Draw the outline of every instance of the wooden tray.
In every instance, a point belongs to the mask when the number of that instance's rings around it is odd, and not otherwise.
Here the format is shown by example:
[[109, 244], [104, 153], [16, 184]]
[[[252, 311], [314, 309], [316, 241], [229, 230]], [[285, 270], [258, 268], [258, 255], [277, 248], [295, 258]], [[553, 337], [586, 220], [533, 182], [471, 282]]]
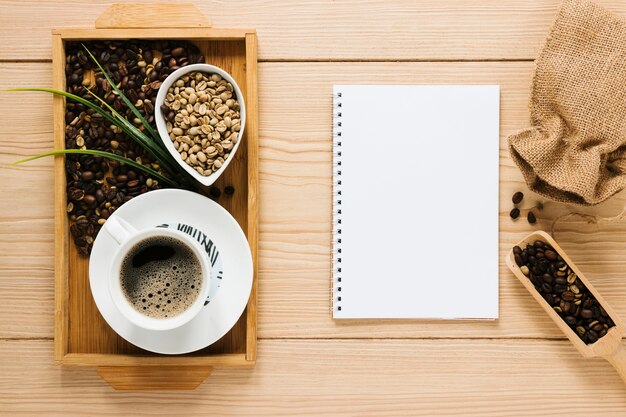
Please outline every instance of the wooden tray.
[[[257, 102], [257, 51], [255, 30], [242, 29], [212, 29], [208, 20], [191, 4], [120, 5], [115, 4], [96, 20], [95, 29], [69, 29], [53, 30], [53, 78], [54, 88], [65, 90], [65, 41], [119, 39], [182, 39], [191, 41], [198, 46], [206, 58], [206, 62], [223, 68], [235, 78], [246, 98], [247, 118], [246, 129], [238, 153], [216, 185], [222, 189], [226, 185], [233, 185], [236, 191], [232, 198], [218, 200], [236, 219], [246, 234], [251, 248], [255, 275], [252, 291], [246, 310], [231, 331], [214, 344], [204, 349], [187, 355], [169, 356], [150, 353], [125, 341], [110, 328], [99, 313], [91, 295], [88, 276], [88, 259], [79, 255], [75, 246], [69, 237], [69, 223], [66, 211], [66, 186], [64, 157], [55, 158], [55, 360], [65, 365], [95, 366], [101, 376], [117, 389], [193, 389], [207, 377], [214, 366], [252, 366], [256, 358], [256, 281], [258, 226], [258, 125]], [[65, 102], [63, 98], [54, 96], [54, 139], [57, 150], [65, 147]]]

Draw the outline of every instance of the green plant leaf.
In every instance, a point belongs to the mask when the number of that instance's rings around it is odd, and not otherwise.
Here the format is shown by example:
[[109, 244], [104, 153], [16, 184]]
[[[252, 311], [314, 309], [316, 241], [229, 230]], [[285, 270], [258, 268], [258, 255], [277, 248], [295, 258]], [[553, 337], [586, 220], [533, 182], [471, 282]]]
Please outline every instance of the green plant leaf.
[[[83, 47], [87, 52], [91, 58], [96, 64], [111, 86], [138, 119], [139, 119], [146, 130], [152, 137], [156, 141], [159, 146], [164, 147], [159, 136], [150, 125], [146, 119], [145, 119], [134, 105], [122, 92], [113, 81], [110, 77], [108, 73], [101, 65], [86, 46], [82, 44]], [[155, 109], [155, 111], [160, 111], [159, 109]]]
[[145, 148], [152, 153], [159, 162], [172, 174], [176, 173], [179, 169], [172, 157], [169, 153], [164, 152], [162, 148], [156, 145], [142, 132], [134, 126], [118, 113], [103, 100], [89, 90], [90, 94], [107, 106], [115, 114], [110, 114], [100, 107], [93, 103], [79, 96], [59, 90], [47, 88], [11, 88], [13, 89], [2, 90], [2, 92], [15, 92], [24, 91], [47, 92], [52, 94], [64, 96], [69, 99], [80, 103], [92, 109], [100, 114], [108, 121], [121, 129], [132, 139], [138, 142]]
[[72, 154], [79, 154], [99, 156], [117, 161], [133, 167], [156, 179], [173, 187], [181, 188], [177, 182], [164, 176], [156, 171], [133, 160], [113, 153], [98, 150], [67, 149], [63, 150], [57, 150], [43, 153], [36, 156], [26, 158], [9, 164], [8, 166], [13, 166], [34, 160], [49, 156]]
[[[126, 118], [121, 115], [112, 107], [101, 98], [93, 93], [87, 87], [86, 89], [94, 97], [110, 110], [112, 114], [122, 122], [140, 138], [142, 138], [144, 142], [139, 142], [145, 147], [149, 147], [159, 162], [169, 167], [168, 171], [172, 173], [177, 174], [182, 183], [183, 183], [199, 192], [203, 192], [197, 186], [195, 180], [188, 172], [181, 167], [168, 150], [155, 145], [144, 133], [129, 122]], [[128, 132], [126, 133], [132, 137], [132, 135]]]
[[57, 95], [60, 95], [82, 104], [96, 111], [109, 121], [124, 130], [122, 123], [117, 120], [111, 115], [106, 112], [100, 107], [93, 103], [79, 96], [60, 90], [48, 88], [27, 87], [29, 88], [13, 88], [4, 90], [0, 90], [0, 92], [24, 92], [28, 91], [33, 92], [46, 92]]
[[[129, 123], [123, 116], [116, 112], [118, 117], [108, 113], [104, 109], [93, 103], [79, 96], [60, 90], [48, 88], [29, 87], [27, 88], [15, 88], [4, 90], [0, 90], [0, 92], [45, 92], [66, 97], [71, 100], [78, 102], [92, 109], [102, 115], [108, 121], [121, 129], [132, 139], [138, 142], [144, 148], [151, 152], [164, 169], [173, 177], [178, 177], [188, 188], [192, 188], [199, 192], [203, 192], [198, 188], [194, 178], [177, 163], [168, 151], [160, 148], [142, 132], [133, 125], [130, 131], [125, 123]], [[105, 104], [115, 112], [115, 110], [99, 97], [90, 92], [91, 95]], [[155, 153], [157, 152], [161, 155], [166, 155], [166, 160]], [[162, 150], [160, 151], [152, 152], [155, 148]]]
[[136, 141], [153, 154], [160, 164], [164, 165], [167, 170], [168, 171], [173, 174], [179, 171], [180, 168], [169, 152], [156, 144], [141, 131], [120, 114], [111, 106], [107, 102], [87, 88], [85, 88], [91, 95], [99, 101], [110, 111], [113, 116], [121, 122], [124, 126], [121, 127], [127, 135]]

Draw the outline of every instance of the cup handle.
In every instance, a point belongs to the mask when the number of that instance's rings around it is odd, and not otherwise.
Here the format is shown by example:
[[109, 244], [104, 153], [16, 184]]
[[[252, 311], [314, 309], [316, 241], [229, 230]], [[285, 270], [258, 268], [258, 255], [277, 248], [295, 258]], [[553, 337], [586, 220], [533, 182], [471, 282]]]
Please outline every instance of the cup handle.
[[129, 237], [137, 232], [135, 228], [126, 221], [116, 216], [108, 218], [103, 227], [109, 234], [118, 244], [118, 245], [122, 245]]

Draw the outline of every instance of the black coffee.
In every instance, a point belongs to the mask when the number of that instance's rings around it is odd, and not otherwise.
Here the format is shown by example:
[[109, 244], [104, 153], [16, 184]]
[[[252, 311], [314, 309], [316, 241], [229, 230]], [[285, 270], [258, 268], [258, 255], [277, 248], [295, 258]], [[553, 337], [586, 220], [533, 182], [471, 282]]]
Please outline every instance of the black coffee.
[[122, 263], [120, 277], [122, 288], [127, 299], [136, 310], [150, 317], [157, 318], [167, 318], [176, 316], [182, 313], [191, 306], [198, 297], [202, 283], [202, 269], [200, 263], [191, 249], [176, 239], [168, 237], [151, 237], [136, 245], [130, 250]]

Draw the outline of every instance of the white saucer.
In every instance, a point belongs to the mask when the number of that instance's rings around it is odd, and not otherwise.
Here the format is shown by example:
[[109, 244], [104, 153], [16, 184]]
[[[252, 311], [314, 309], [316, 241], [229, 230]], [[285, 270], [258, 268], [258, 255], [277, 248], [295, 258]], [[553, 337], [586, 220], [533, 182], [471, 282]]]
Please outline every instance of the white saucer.
[[95, 240], [90, 258], [89, 269], [91, 291], [98, 309], [110, 327], [126, 340], [143, 349], [162, 354], [183, 354], [201, 349], [215, 342], [223, 336], [234, 326], [246, 307], [251, 291], [253, 279], [253, 269], [251, 253], [246, 237], [235, 219], [222, 207], [208, 198], [192, 192], [173, 189], [167, 189], [148, 192], [125, 203], [113, 215], [122, 218], [139, 230], [158, 226], [181, 230], [197, 238], [208, 250], [209, 259], [212, 265], [212, 281], [207, 302], [198, 315], [182, 327], [165, 331], [151, 331], [137, 327], [123, 316], [116, 307], [109, 293], [107, 275], [117, 246], [112, 237], [103, 229]]

